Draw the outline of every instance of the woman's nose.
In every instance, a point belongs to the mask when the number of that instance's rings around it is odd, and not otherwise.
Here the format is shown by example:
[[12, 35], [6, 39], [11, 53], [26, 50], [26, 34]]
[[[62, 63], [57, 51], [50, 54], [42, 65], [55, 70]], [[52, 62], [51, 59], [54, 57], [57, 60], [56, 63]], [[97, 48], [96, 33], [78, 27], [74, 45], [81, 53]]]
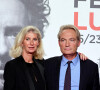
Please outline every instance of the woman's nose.
[[33, 45], [34, 43], [33, 39], [32, 41], [31, 39], [30, 44]]

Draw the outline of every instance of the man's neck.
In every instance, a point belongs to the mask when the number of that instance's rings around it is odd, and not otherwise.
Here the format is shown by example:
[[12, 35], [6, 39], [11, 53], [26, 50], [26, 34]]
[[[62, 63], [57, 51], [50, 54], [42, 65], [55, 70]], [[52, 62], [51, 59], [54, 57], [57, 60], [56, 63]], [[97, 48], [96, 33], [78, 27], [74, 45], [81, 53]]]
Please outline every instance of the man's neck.
[[76, 57], [77, 53], [72, 53], [74, 54], [63, 54], [65, 58], [69, 60], [70, 61], [74, 59]]

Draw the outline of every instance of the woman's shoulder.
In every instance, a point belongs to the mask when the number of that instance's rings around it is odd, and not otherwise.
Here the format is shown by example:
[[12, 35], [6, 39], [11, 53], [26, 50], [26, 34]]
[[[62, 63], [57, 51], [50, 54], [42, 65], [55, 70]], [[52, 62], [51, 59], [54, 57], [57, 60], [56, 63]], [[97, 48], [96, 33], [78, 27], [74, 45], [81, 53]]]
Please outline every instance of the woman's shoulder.
[[18, 61], [18, 59], [21, 57], [16, 57], [18, 58], [14, 58], [10, 60], [7, 62], [6, 62], [5, 66], [15, 66]]
[[40, 60], [41, 59], [35, 59], [36, 62], [39, 63], [44, 66], [44, 59]]
[[11, 59], [13, 60], [8, 60], [10, 61], [6, 62], [5, 67], [10, 67], [15, 66], [15, 59]]

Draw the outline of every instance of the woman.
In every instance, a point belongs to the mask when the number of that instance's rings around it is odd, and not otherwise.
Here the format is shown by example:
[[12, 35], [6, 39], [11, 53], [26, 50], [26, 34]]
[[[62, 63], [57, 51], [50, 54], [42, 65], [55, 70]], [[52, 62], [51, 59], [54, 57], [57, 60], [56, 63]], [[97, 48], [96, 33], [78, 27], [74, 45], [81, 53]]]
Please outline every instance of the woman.
[[[44, 60], [43, 59], [44, 51], [42, 45], [41, 35], [39, 30], [36, 27], [32, 26], [28, 26], [24, 28], [17, 34], [14, 45], [11, 49], [10, 52], [10, 56], [14, 58], [16, 58], [12, 60], [7, 62], [5, 66], [4, 73], [4, 81], [5, 79], [4, 86], [4, 90], [45, 90], [45, 86], [44, 73], [43, 62]], [[81, 53], [81, 57], [84, 59], [86, 58], [83, 53], [82, 55]]]
[[18, 33], [18, 35], [16, 37], [14, 45], [11, 50], [10, 53], [10, 55], [14, 58], [16, 58], [12, 60], [7, 62], [5, 66], [4, 73], [4, 81], [5, 79], [4, 86], [4, 90], [45, 90], [45, 89], [44, 72], [42, 64], [44, 51], [42, 47], [41, 35], [39, 30], [36, 27], [32, 26], [28, 26], [24, 28]]

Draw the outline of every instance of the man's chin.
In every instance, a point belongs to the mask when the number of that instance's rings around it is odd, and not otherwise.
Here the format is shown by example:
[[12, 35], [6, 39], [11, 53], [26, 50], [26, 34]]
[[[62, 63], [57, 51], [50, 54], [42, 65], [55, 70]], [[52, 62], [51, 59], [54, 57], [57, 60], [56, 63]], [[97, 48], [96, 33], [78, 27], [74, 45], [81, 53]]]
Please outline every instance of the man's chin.
[[0, 70], [0, 75], [4, 73], [4, 70]]
[[11, 60], [11, 58], [8, 53], [3, 54], [5, 55], [0, 55], [0, 70], [3, 70], [6, 63], [7, 62], [10, 60]]
[[66, 52], [62, 54], [65, 55], [71, 55], [71, 56], [75, 55], [76, 57], [77, 53], [77, 52], [72, 53], [74, 52]]

